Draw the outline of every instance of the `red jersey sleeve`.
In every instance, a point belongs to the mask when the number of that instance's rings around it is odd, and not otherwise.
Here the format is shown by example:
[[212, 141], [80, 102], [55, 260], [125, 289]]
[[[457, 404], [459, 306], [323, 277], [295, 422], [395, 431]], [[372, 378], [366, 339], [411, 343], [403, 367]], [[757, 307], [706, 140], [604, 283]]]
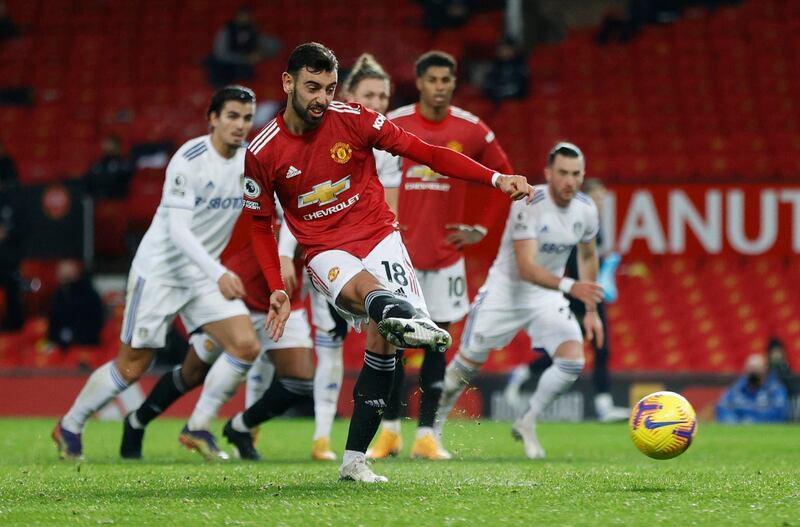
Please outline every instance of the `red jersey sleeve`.
[[[494, 132], [481, 120], [477, 126], [483, 136], [481, 140], [485, 142], [485, 146], [477, 160], [484, 165], [502, 174], [515, 174], [506, 154], [496, 138]], [[501, 217], [506, 218], [508, 207], [508, 200], [498, 193], [491, 193], [486, 197], [489, 200], [483, 208], [478, 224], [488, 229], [500, 222]]]
[[274, 193], [269, 175], [262, 162], [248, 149], [245, 156], [244, 187], [244, 209], [252, 215], [275, 217], [275, 212]]
[[280, 262], [277, 247], [277, 241], [274, 234], [272, 219], [275, 214], [274, 194], [268, 172], [260, 160], [249, 149], [245, 155], [244, 194], [244, 208], [254, 217], [250, 229], [253, 249], [263, 274], [271, 291], [285, 289], [280, 272]]
[[369, 145], [375, 148], [388, 151], [393, 154], [403, 156], [430, 167], [434, 171], [449, 177], [480, 183], [491, 186], [494, 171], [462, 154], [445, 147], [434, 146], [405, 131], [382, 115], [362, 107], [361, 122]]
[[270, 291], [285, 290], [280, 271], [280, 262], [278, 251], [277, 241], [275, 237], [271, 217], [260, 216], [255, 218], [251, 226], [252, 246], [263, 275], [269, 287]]

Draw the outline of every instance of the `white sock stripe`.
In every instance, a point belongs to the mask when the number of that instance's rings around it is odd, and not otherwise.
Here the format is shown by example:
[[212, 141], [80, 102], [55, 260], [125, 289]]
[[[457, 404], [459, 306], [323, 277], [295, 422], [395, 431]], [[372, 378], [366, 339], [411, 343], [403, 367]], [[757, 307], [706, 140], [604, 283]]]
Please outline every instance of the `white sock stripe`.
[[228, 352], [223, 352], [223, 355], [228, 362], [242, 373], [246, 373], [251, 367], [253, 363], [248, 363], [240, 360], [232, 356]]
[[394, 356], [391, 356], [388, 360], [382, 359], [377, 359], [369, 355], [365, 355], [364, 360], [364, 364], [369, 367], [376, 370], [383, 371], [395, 371], [396, 361]]
[[173, 382], [176, 387], [181, 393], [185, 393], [187, 389], [182, 379], [181, 374], [181, 369], [182, 369], [181, 365], [177, 365], [174, 369], [173, 367], [172, 376]]
[[571, 375], [579, 376], [583, 369], [585, 361], [581, 360], [576, 360], [556, 359], [552, 362], [554, 366], [564, 373]]
[[313, 391], [313, 381], [309, 380], [304, 380], [282, 378], [278, 380], [283, 387], [288, 391], [294, 394], [303, 396], [311, 394]]
[[365, 360], [369, 359], [370, 360], [380, 363], [389, 364], [394, 363], [396, 359], [396, 354], [388, 355], [380, 355], [365, 353]]
[[380, 297], [384, 297], [395, 298], [394, 294], [387, 290], [376, 290], [371, 292], [366, 296], [365, 301], [365, 307], [368, 313], [370, 308], [370, 304], [376, 299]]
[[125, 390], [128, 386], [122, 376], [119, 372], [116, 366], [115, 362], [112, 361], [109, 370], [111, 378], [117, 388], [121, 390]]

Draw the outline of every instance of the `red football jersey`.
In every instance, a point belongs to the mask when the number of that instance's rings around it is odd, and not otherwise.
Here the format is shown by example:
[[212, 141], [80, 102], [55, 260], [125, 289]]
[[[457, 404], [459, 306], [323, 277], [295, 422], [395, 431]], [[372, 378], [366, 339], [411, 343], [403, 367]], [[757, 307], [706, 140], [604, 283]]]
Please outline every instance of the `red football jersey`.
[[[262, 273], [260, 266], [253, 250], [252, 241], [250, 234], [251, 217], [243, 214], [238, 220], [234, 228], [229, 242], [221, 256], [221, 262], [225, 267], [238, 275], [242, 281], [246, 292], [245, 303], [250, 310], [268, 313], [270, 305], [269, 299], [271, 291]], [[303, 307], [303, 301], [301, 297], [302, 272], [298, 265], [298, 285], [290, 298], [292, 311]]]
[[[453, 264], [462, 257], [462, 251], [446, 241], [447, 231], [445, 225], [464, 223], [464, 215], [467, 196], [467, 182], [446, 177], [411, 159], [403, 158], [398, 217], [404, 242], [416, 268], [426, 270], [440, 269]], [[417, 105], [409, 105], [390, 112], [387, 116], [400, 127], [429, 143], [450, 148], [467, 156], [503, 174], [513, 174], [508, 158], [496, 139], [494, 133], [476, 116], [452, 105], [447, 116], [440, 122], [430, 121], [421, 115]], [[483, 226], [490, 227], [492, 209], [506, 210], [486, 204]]]
[[490, 185], [494, 172], [458, 154], [427, 144], [393, 124], [382, 115], [356, 104], [332, 102], [319, 127], [299, 136], [288, 132], [281, 113], [261, 131], [250, 144], [245, 160], [245, 210], [254, 215], [274, 216], [273, 192], [277, 195], [283, 207], [285, 220], [305, 252], [306, 262], [324, 250], [342, 250], [360, 258], [365, 257], [382, 239], [395, 230], [395, 218], [385, 201], [372, 152], [373, 147], [419, 160], [439, 167], [451, 175]]

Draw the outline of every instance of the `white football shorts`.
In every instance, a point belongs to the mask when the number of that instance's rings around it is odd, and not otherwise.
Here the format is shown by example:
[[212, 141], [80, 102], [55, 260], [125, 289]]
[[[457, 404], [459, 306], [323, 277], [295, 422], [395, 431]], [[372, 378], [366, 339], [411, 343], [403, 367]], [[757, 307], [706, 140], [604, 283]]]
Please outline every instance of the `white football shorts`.
[[501, 289], [489, 289], [483, 286], [472, 305], [462, 335], [459, 353], [468, 359], [480, 363], [485, 363], [491, 350], [504, 347], [515, 337], [518, 331], [525, 330], [531, 339], [533, 348], [543, 348], [551, 357], [561, 343], [569, 341], [583, 342], [582, 332], [577, 320], [571, 311], [567, 300], [558, 290], [537, 296], [535, 300], [522, 303], [517, 302]]
[[459, 321], [469, 312], [469, 303], [466, 282], [466, 275], [464, 259], [462, 258], [450, 266], [435, 270], [425, 270], [415, 269], [432, 321], [446, 323]]
[[205, 324], [222, 320], [236, 316], [249, 314], [244, 302], [238, 299], [232, 300], [225, 299], [217, 285], [209, 279], [203, 279], [187, 287], [180, 287], [167, 285], [140, 275], [131, 269], [128, 279], [123, 323], [120, 338], [122, 342], [134, 348], [164, 348], [167, 331], [177, 315], [180, 314], [188, 331], [192, 332]]
[[344, 251], [338, 250], [325, 251], [315, 256], [308, 264], [307, 271], [312, 285], [332, 305], [351, 326], [360, 331], [361, 324], [368, 322], [369, 316], [352, 313], [339, 306], [335, 302], [344, 286], [359, 272], [366, 271], [372, 274], [387, 289], [406, 300], [423, 316], [429, 317], [423, 294], [406, 249], [398, 232], [394, 232], [386, 236], [365, 258], [360, 259]]

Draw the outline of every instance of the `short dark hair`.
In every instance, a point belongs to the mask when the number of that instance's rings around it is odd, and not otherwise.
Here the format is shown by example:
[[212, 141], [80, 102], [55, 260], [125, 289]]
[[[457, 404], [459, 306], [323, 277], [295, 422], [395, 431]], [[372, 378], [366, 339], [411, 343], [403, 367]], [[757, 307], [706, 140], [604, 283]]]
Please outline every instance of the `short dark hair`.
[[304, 68], [312, 73], [331, 72], [338, 70], [338, 61], [333, 51], [320, 43], [314, 42], [309, 42], [297, 46], [292, 52], [288, 60], [286, 71], [294, 77]]
[[432, 50], [420, 56], [415, 63], [415, 70], [417, 78], [422, 77], [430, 67], [448, 67], [453, 75], [455, 75], [457, 71], [457, 61], [453, 56], [445, 52], [437, 50]]
[[343, 88], [345, 92], [352, 93], [356, 90], [359, 84], [363, 80], [368, 79], [389, 80], [389, 76], [383, 68], [370, 53], [364, 53], [358, 57], [354, 65], [344, 83]]
[[249, 88], [239, 85], [230, 85], [216, 91], [211, 98], [207, 111], [207, 118], [210, 118], [212, 113], [220, 115], [226, 101], [238, 101], [244, 103], [255, 103], [256, 99], [254, 92]]
[[566, 142], [559, 142], [551, 149], [548, 155], [548, 166], [552, 166], [555, 159], [558, 155], [570, 158], [584, 158], [582, 151], [577, 146], [572, 143]]

